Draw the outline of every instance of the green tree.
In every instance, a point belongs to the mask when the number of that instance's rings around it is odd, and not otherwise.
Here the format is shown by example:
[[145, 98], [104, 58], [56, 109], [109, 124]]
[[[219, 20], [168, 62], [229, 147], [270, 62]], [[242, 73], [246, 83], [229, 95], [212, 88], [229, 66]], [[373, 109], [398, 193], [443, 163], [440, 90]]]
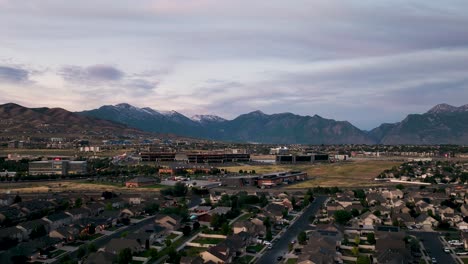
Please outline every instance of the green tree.
[[399, 184], [395, 186], [397, 188], [395, 189], [403, 190], [405, 188], [403, 184]]
[[232, 233], [232, 229], [231, 228], [227, 222], [224, 222], [222, 225], [221, 229], [221, 233], [224, 235], [228, 235], [228, 234]]
[[177, 182], [174, 187], [173, 190], [173, 192], [174, 196], [179, 197], [185, 196], [188, 191], [188, 190], [187, 186], [183, 183], [181, 182]]
[[17, 204], [15, 203], [19, 203], [22, 202], [22, 198], [17, 194], [14, 199], [13, 202], [13, 203]]
[[130, 248], [127, 248], [123, 249], [118, 253], [117, 262], [119, 264], [127, 264], [131, 262], [132, 260], [132, 252]]
[[360, 243], [360, 237], [358, 236], [357, 235], [354, 239], [354, 243], [357, 245], [361, 244]]
[[183, 227], [183, 232], [184, 236], [189, 236], [191, 232], [192, 231], [190, 226], [186, 225]]
[[75, 201], [75, 207], [80, 208], [82, 205], [82, 198], [77, 198]]
[[266, 234], [266, 235], [265, 239], [269, 241], [273, 240], [272, 239], [272, 234], [271, 229], [267, 229]]
[[337, 210], [336, 212], [335, 210], [334, 217], [336, 222], [342, 225], [345, 225], [352, 217], [351, 213], [347, 211], [343, 210]]
[[84, 246], [80, 246], [77, 251], [77, 256], [80, 260], [81, 259], [87, 254], [86, 248]]
[[44, 225], [36, 225], [32, 230], [30, 236], [31, 239], [35, 239], [46, 235], [47, 233], [46, 229], [45, 229]]
[[149, 254], [152, 259], [156, 259], [158, 255], [158, 250], [154, 248], [150, 248], [149, 250]]
[[367, 236], [367, 240], [370, 244], [374, 245], [376, 243], [375, 234], [373, 233], [369, 233], [365, 236]]
[[297, 237], [298, 242], [303, 245], [306, 244], [307, 238], [307, 236], [305, 232], [303, 231], [299, 233]]
[[357, 257], [359, 254], [359, 248], [356, 246], [355, 246], [351, 249], [351, 253], [354, 254], [352, 255]]
[[97, 248], [95, 244], [94, 243], [90, 243], [88, 246], [88, 251], [91, 252], [96, 252], [97, 250]]
[[368, 256], [358, 256], [357, 259], [356, 264], [371, 264], [370, 259]]

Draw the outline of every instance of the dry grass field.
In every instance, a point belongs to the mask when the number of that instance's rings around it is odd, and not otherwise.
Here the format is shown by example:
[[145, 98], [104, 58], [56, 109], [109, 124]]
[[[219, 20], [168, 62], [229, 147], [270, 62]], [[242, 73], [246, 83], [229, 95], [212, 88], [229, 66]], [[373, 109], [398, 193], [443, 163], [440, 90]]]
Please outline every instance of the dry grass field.
[[252, 166], [245, 166], [223, 167], [232, 172], [237, 172], [240, 170], [245, 170], [249, 171], [253, 170], [257, 173], [265, 173], [281, 171], [297, 170], [306, 171], [311, 179], [304, 182], [288, 186], [287, 188], [306, 188], [318, 186], [329, 187], [336, 186], [341, 187], [364, 186], [369, 186], [376, 185], [374, 179], [378, 174], [384, 170], [400, 164], [400, 162], [388, 161], [354, 161], [356, 162], [325, 164], [303, 165], [274, 165]]
[[13, 154], [13, 153], [22, 155], [43, 156], [76, 156], [74, 155], [81, 156], [93, 156], [95, 155], [101, 157], [110, 157], [120, 155], [125, 153], [129, 150], [108, 150], [100, 152], [95, 153], [91, 152], [80, 152], [76, 150], [72, 149], [12, 149], [2, 148], [0, 151], [0, 156], [5, 156], [9, 154]]
[[127, 188], [124, 186], [115, 185], [111, 184], [103, 184], [89, 183], [77, 181], [56, 181], [52, 182], [25, 182], [15, 183], [17, 182], [9, 183], [0, 183], [0, 192], [3, 193], [10, 190], [10, 193], [35, 193], [58, 192], [94, 192], [111, 191], [122, 192], [126, 191], [139, 192], [151, 192], [158, 191], [159, 186], [140, 188]]

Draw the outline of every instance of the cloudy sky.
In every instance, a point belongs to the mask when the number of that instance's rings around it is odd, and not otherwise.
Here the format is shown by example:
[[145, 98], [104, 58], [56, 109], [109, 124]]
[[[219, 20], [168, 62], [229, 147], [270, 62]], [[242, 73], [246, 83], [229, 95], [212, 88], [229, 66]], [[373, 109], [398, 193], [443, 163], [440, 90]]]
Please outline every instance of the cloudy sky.
[[159, 110], [176, 110], [190, 116], [196, 114], [216, 114], [228, 118], [259, 109], [266, 113], [292, 112], [303, 115], [319, 114], [323, 117], [349, 121], [363, 129], [370, 129], [382, 123], [399, 121], [409, 113], [423, 113], [437, 103], [468, 104], [468, 1], [414, 1], [402, 0], [382, 1], [366, 0], [350, 1], [218, 0], [102, 0], [98, 1], [26, 0], [0, 0], [0, 103], [13, 102], [28, 106], [62, 107], [74, 111], [97, 108], [102, 105], [125, 102], [141, 107], [149, 107]]

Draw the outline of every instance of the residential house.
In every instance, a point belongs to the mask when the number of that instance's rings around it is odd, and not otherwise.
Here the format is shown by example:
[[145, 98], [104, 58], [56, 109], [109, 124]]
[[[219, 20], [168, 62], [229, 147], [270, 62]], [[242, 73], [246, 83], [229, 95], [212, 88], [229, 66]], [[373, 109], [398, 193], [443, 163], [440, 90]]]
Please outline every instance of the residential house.
[[382, 191], [382, 196], [386, 199], [391, 199], [389, 200], [398, 199], [402, 199], [404, 195], [403, 191], [399, 190], [400, 189], [396, 189], [394, 190], [388, 190]]
[[270, 203], [263, 209], [263, 213], [267, 216], [270, 216], [273, 221], [273, 219], [277, 222], [278, 222], [282, 221], [284, 213], [285, 212], [287, 212], [287, 208], [282, 205], [271, 203]]
[[111, 239], [104, 247], [104, 251], [108, 253], [117, 254], [122, 250], [128, 248], [134, 253], [141, 252], [142, 248], [138, 242], [136, 240], [123, 238], [114, 238], [116, 239]]
[[30, 200], [11, 205], [15, 207], [16, 207], [24, 212], [25, 212], [28, 217], [33, 218], [37, 216], [42, 216], [46, 214], [55, 210], [55, 204], [49, 201], [44, 201]]
[[242, 232], [246, 232], [255, 236], [264, 236], [266, 233], [266, 228], [263, 224], [259, 225], [253, 223], [252, 221], [245, 220], [243, 221], [238, 221], [233, 224], [233, 232], [234, 234], [238, 234]]
[[337, 252], [337, 244], [335, 240], [325, 236], [323, 236], [319, 233], [314, 231], [314, 232], [309, 233], [307, 244], [303, 247], [299, 256], [298, 257], [298, 263], [312, 263], [333, 264], [340, 261], [340, 256]]
[[429, 229], [438, 225], [438, 221], [432, 217], [427, 215], [427, 214], [424, 213], [420, 215], [415, 219], [416, 224], [422, 225], [424, 228]]
[[459, 229], [459, 230], [464, 232], [468, 232], [468, 223], [467, 223], [463, 221], [460, 222], [456, 224], [457, 229]]
[[80, 230], [75, 226], [71, 225], [69, 226], [63, 226], [49, 232], [49, 237], [56, 238], [63, 240], [65, 242], [72, 242], [76, 240], [79, 236], [80, 234]]
[[231, 207], [227, 207], [219, 206], [214, 208], [208, 213], [211, 215], [217, 214], [220, 215], [224, 215], [228, 213], [231, 209]]
[[200, 253], [201, 258], [203, 259], [205, 263], [210, 262], [210, 261], [214, 263], [219, 264], [231, 263], [232, 261], [233, 255], [229, 248], [225, 245], [218, 245], [216, 246], [210, 247], [209, 249], [205, 251]]
[[2, 228], [0, 231], [0, 239], [7, 238], [15, 240], [19, 242], [21, 242], [27, 239], [28, 238], [27, 234], [25, 230], [15, 226], [13, 227]]
[[103, 201], [106, 205], [112, 207], [114, 209], [119, 209], [125, 206], [125, 201], [123, 199], [116, 197], [117, 198], [113, 198], [106, 200]]
[[377, 231], [376, 234], [376, 245], [375, 247], [377, 263], [410, 263], [413, 261], [410, 252], [406, 248], [405, 241], [404, 243], [405, 233], [403, 232], [387, 232]]
[[392, 221], [399, 221], [397, 222], [405, 225], [405, 226], [409, 227], [416, 224], [415, 220], [410, 214], [406, 213], [394, 213], [392, 217]]
[[53, 230], [66, 225], [71, 224], [72, 220], [73, 220], [71, 216], [62, 212], [60, 212], [42, 218], [43, 220], [48, 221], [51, 227], [51, 230]]
[[[463, 217], [467, 217], [468, 215], [468, 204], [463, 204], [460, 209], [462, 214], [463, 214]], [[468, 197], [467, 195], [466, 197]]]
[[18, 223], [26, 220], [26, 213], [15, 207], [7, 206], [5, 207], [1, 207], [0, 210], [0, 223], [4, 224], [5, 222], [14, 223]]
[[65, 212], [67, 214], [71, 216], [72, 217], [72, 221], [74, 222], [84, 218], [87, 218], [91, 216], [91, 211], [85, 208], [73, 208], [75, 209], [70, 209]]
[[372, 206], [386, 203], [387, 202], [386, 198], [385, 198], [379, 193], [374, 192], [372, 193], [368, 193], [366, 196], [366, 200], [369, 205]]
[[107, 211], [102, 212], [100, 216], [103, 218], [107, 219], [108, 223], [110, 223], [111, 226], [115, 226], [120, 218], [120, 211], [115, 210], [109, 211], [105, 210]]
[[84, 206], [83, 208], [90, 210], [91, 215], [96, 216], [97, 216], [102, 213], [105, 209], [105, 205], [102, 203], [99, 202], [95, 203], [91, 203]]
[[180, 263], [181, 264], [203, 264], [204, 262], [203, 258], [199, 257], [201, 256], [189, 257], [185, 256], [181, 258]]
[[97, 251], [99, 252], [94, 252], [89, 254], [83, 262], [85, 264], [112, 264], [116, 263], [117, 259], [117, 255], [115, 254], [110, 253], [102, 251]]
[[139, 231], [130, 233], [124, 238], [128, 239], [135, 240], [142, 248], [149, 249], [150, 245], [154, 243], [157, 237], [155, 233], [150, 233], [145, 231], [147, 230], [141, 230]]
[[0, 194], [0, 206], [11, 206], [9, 205], [13, 204], [14, 198], [12, 195], [4, 194]]
[[157, 224], [171, 231], [175, 231], [181, 228], [181, 220], [183, 219], [179, 216], [175, 215], [160, 215], [156, 217], [155, 222]]
[[45, 233], [49, 233], [50, 229], [50, 223], [42, 219], [36, 219], [38, 220], [34, 220], [21, 223], [17, 225], [18, 228], [23, 229], [27, 236], [30, 237], [33, 232], [37, 232], [38, 229], [42, 226], [43, 226]]
[[359, 222], [358, 220], [359, 225], [366, 229], [374, 229], [374, 226], [382, 223], [382, 220], [374, 214], [370, 212], [367, 212], [359, 216]]

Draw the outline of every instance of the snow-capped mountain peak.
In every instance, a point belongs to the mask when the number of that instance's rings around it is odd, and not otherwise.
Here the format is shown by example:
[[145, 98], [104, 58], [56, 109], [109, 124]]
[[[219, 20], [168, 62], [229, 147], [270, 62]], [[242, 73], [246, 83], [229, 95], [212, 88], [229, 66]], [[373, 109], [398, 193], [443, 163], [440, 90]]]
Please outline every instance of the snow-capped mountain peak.
[[468, 105], [465, 105], [458, 107], [447, 104], [443, 103], [445, 104], [439, 104], [430, 109], [427, 113], [432, 114], [448, 113], [463, 112], [468, 111]]
[[195, 115], [190, 118], [190, 119], [196, 122], [221, 122], [226, 121], [225, 119], [215, 115]]

